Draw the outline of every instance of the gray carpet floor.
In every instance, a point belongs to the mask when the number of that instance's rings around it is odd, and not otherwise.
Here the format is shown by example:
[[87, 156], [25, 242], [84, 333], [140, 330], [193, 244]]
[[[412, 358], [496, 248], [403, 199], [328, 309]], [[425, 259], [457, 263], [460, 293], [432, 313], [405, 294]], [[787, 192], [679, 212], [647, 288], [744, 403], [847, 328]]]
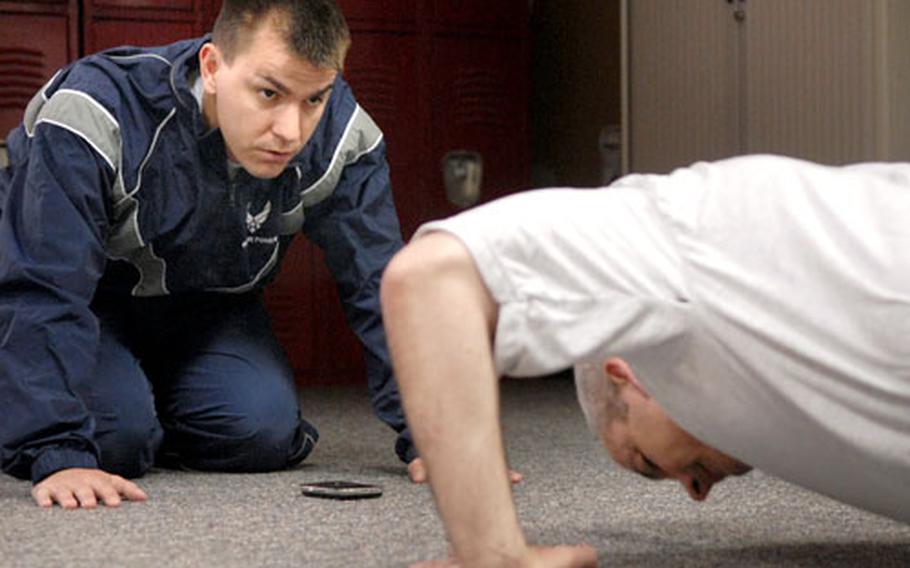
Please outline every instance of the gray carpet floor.
[[[212, 474], [157, 470], [139, 481], [151, 498], [146, 502], [90, 511], [42, 510], [31, 503], [30, 484], [0, 474], [0, 567], [288, 566], [363, 566], [394, 567], [447, 554], [447, 545], [427, 487], [411, 485], [393, 452], [394, 435], [371, 416], [366, 393], [354, 388], [321, 387], [302, 392], [301, 407], [321, 431], [320, 444], [304, 465], [290, 471], [267, 474]], [[503, 413], [511, 462], [526, 478], [514, 491], [528, 539], [539, 543], [586, 542], [598, 548], [602, 566], [910, 566], [910, 527], [845, 506], [757, 472], [717, 485], [707, 503], [692, 502], [676, 482], [655, 483], [616, 468], [587, 432], [575, 402], [572, 382], [563, 378], [503, 383]], [[299, 488], [301, 482], [340, 478], [381, 484], [385, 494], [379, 499], [343, 502], [302, 497]]]

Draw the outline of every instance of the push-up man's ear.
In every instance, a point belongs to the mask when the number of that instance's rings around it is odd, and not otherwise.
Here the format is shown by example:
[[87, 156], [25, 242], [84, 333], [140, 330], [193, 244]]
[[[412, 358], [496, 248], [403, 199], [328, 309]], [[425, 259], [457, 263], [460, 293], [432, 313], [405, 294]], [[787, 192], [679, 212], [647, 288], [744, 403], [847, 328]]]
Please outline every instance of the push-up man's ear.
[[628, 384], [637, 390], [646, 398], [650, 397], [638, 381], [629, 365], [623, 360], [617, 357], [611, 357], [604, 362], [604, 369], [607, 375], [613, 382], [619, 386]]

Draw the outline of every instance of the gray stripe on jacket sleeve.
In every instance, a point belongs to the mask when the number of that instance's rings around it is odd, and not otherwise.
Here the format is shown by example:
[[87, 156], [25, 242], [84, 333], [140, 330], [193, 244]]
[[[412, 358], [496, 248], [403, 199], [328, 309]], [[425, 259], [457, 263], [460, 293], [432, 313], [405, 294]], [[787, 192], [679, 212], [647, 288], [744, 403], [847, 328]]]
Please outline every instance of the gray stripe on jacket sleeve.
[[312, 206], [326, 198], [334, 191], [341, 177], [344, 167], [355, 162], [362, 156], [376, 147], [382, 139], [382, 132], [369, 115], [358, 105], [351, 117], [347, 125], [330, 164], [323, 176], [313, 184], [301, 192], [302, 206], [307, 207]]
[[[135, 266], [140, 274], [140, 281], [133, 291], [133, 295], [148, 296], [167, 294], [165, 282], [166, 265], [144, 241], [139, 230], [138, 221], [138, 200], [126, 191], [123, 180], [122, 161], [122, 144], [120, 126], [114, 117], [98, 102], [86, 93], [68, 89], [59, 89], [38, 110], [34, 126], [45, 123], [67, 129], [85, 140], [108, 164], [113, 169], [114, 181], [111, 191], [112, 212], [111, 229], [106, 245], [107, 254], [112, 258], [127, 260]], [[172, 117], [172, 112], [160, 126], [159, 130]]]
[[119, 172], [121, 164], [121, 139], [119, 125], [115, 119], [102, 105], [86, 94], [76, 90], [62, 89], [56, 92], [39, 110], [35, 124], [35, 128], [42, 123], [49, 123], [66, 129], [79, 136], [104, 158], [114, 173]]
[[[377, 147], [383, 138], [382, 132], [373, 120], [358, 104], [348, 122], [327, 169], [319, 179], [301, 192], [301, 201], [292, 209], [282, 214], [279, 228], [280, 234], [293, 234], [300, 230], [305, 220], [304, 208], [318, 203], [331, 195], [337, 187], [345, 166], [353, 163]], [[302, 177], [300, 170], [296, 167], [298, 178]]]
[[23, 122], [25, 127], [26, 133], [29, 137], [33, 136], [34, 129], [39, 113], [47, 101], [46, 90], [54, 81], [60, 73], [59, 69], [42, 87], [32, 98], [25, 109]]

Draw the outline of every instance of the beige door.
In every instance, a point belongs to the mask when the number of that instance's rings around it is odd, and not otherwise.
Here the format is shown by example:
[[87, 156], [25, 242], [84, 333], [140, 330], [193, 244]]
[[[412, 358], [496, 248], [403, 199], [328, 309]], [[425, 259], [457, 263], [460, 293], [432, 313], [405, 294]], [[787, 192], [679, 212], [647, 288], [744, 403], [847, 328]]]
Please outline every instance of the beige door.
[[910, 160], [910, 13], [909, 0], [625, 0], [627, 68], [625, 79], [629, 170], [661, 172], [696, 161], [746, 153], [776, 153], [833, 164], [875, 160]]
[[745, 137], [744, 151], [750, 153], [773, 152], [832, 164], [871, 160], [875, 157], [876, 70], [874, 64], [873, 19], [877, 2], [862, 0], [747, 0], [747, 19], [742, 29], [745, 35], [745, 56], [743, 60], [746, 84], [743, 101]]
[[740, 41], [732, 4], [724, 0], [629, 0], [625, 3], [628, 62], [626, 80], [627, 94], [628, 162], [630, 171], [664, 173], [697, 160], [720, 158], [740, 153], [739, 127], [740, 71], [737, 64]]

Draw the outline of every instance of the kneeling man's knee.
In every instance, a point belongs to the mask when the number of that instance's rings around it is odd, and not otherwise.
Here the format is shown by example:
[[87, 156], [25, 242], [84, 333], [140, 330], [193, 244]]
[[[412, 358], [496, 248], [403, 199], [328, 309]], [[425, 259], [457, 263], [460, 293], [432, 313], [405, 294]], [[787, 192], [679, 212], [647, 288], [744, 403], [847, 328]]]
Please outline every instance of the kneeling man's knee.
[[96, 436], [101, 455], [100, 467], [105, 471], [128, 478], [135, 478], [144, 475], [153, 465], [156, 453], [162, 442], [163, 430], [154, 415], [140, 416], [141, 413], [128, 417], [124, 416], [113, 429]]
[[197, 470], [235, 472], [261, 472], [285, 469], [302, 461], [315, 446], [318, 436], [316, 429], [298, 416], [291, 420], [280, 420], [273, 417], [242, 416], [230, 422], [220, 424], [216, 431], [185, 433], [179, 434], [180, 440], [176, 445], [180, 464]]

